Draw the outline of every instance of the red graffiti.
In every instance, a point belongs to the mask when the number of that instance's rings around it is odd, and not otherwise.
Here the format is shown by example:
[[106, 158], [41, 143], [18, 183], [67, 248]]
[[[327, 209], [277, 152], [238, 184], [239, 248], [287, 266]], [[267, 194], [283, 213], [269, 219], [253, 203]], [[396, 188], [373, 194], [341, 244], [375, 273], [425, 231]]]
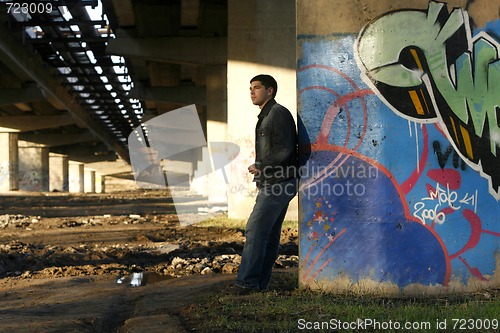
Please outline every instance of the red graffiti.
[[450, 255], [450, 259], [454, 259], [456, 258], [465, 252], [475, 247], [479, 242], [481, 237], [482, 229], [482, 223], [479, 217], [473, 211], [469, 209], [465, 209], [462, 214], [471, 225], [471, 232], [468, 240], [464, 247], [454, 254]]
[[427, 176], [438, 183], [452, 190], [458, 190], [461, 186], [461, 175], [457, 170], [453, 169], [432, 169], [427, 172]]

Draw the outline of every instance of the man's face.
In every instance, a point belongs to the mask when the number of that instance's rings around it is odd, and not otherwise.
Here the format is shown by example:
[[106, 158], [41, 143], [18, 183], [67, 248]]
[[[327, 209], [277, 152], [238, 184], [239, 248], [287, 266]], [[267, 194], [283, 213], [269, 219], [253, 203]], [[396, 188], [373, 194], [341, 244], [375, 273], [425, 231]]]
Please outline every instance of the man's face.
[[269, 87], [267, 90], [265, 87], [260, 81], [252, 81], [250, 87], [250, 93], [251, 99], [253, 104], [262, 107], [266, 102], [272, 98], [273, 88]]

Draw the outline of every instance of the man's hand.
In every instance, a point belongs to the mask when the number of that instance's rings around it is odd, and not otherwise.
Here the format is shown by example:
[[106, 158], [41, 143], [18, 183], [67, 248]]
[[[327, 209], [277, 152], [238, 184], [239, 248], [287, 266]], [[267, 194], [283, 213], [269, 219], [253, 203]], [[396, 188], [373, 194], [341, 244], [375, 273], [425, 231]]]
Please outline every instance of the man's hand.
[[258, 169], [257, 168], [255, 164], [253, 164], [248, 167], [248, 170], [251, 174], [256, 175], [260, 174], [261, 171]]

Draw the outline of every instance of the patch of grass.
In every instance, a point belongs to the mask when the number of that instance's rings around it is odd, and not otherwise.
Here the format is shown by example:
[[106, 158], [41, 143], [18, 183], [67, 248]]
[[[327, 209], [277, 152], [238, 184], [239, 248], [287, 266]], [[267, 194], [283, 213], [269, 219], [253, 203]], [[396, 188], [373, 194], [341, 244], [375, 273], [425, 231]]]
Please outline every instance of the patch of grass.
[[202, 227], [214, 227], [234, 229], [243, 229], [245, 228], [246, 220], [242, 219], [240, 219], [228, 218], [226, 214], [222, 215], [220, 215], [216, 217], [211, 218], [195, 224], [195, 226]]
[[[208, 294], [201, 296], [198, 304], [193, 305], [183, 313], [187, 326], [199, 332], [296, 332], [300, 331], [331, 332], [453, 332], [457, 331], [470, 332], [490, 332], [499, 331], [500, 290], [490, 290], [486, 298], [483, 293], [442, 297], [403, 298], [351, 295], [336, 295], [297, 288], [297, 273], [281, 273], [273, 275], [271, 291], [246, 295], [228, 295], [218, 291], [212, 291]], [[488, 324], [485, 319], [489, 319], [490, 330], [477, 326]], [[459, 330], [460, 323], [465, 323], [465, 330]], [[473, 319], [474, 325], [464, 321]], [[414, 326], [404, 327], [407, 323]], [[443, 327], [446, 320], [446, 331]], [[341, 325], [351, 325], [345, 328]], [[436, 326], [440, 322], [442, 326]], [[457, 321], [461, 319], [465, 322]]]

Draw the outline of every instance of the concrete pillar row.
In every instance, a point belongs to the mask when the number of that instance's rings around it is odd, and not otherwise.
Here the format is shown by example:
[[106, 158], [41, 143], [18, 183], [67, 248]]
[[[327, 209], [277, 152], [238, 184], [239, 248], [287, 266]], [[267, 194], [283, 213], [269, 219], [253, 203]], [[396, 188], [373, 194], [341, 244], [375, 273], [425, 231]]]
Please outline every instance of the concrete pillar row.
[[0, 192], [6, 192], [18, 190], [36, 192], [44, 192], [51, 191], [81, 193], [85, 192], [92, 193], [104, 193], [105, 189], [105, 177], [94, 170], [90, 169], [86, 169], [83, 163], [73, 161], [69, 161], [68, 156], [62, 154], [50, 153], [48, 147], [34, 143], [18, 140], [18, 133], [14, 132], [0, 133], [0, 179]]

